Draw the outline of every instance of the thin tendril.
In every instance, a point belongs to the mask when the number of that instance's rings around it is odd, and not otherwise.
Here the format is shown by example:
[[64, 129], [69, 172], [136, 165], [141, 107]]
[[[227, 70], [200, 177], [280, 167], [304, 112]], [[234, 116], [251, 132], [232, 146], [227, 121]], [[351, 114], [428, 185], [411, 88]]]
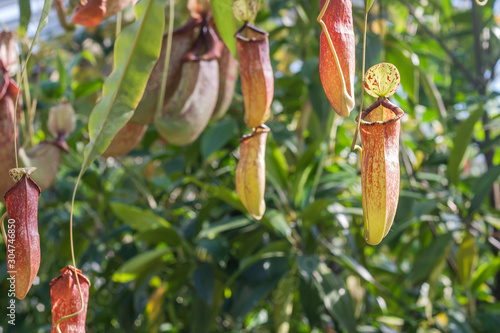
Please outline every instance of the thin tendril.
[[170, 59], [171, 55], [172, 43], [174, 24], [174, 0], [170, 0], [169, 7], [169, 25], [167, 37], [167, 42], [166, 51], [164, 59], [164, 69], [162, 77], [160, 92], [155, 112], [156, 115], [159, 116], [164, 102], [166, 85], [167, 81], [169, 66]]
[[73, 267], [80, 296], [81, 301], [81, 305], [80, 309], [76, 312], [72, 314], [62, 317], [57, 321], [56, 326], [58, 333], [63, 333], [60, 331], [59, 324], [63, 321], [72, 318], [76, 316], [82, 312], [84, 308], [84, 304], [83, 295], [79, 281], [76, 265], [74, 246], [73, 235], [73, 220], [74, 206], [77, 188], [83, 174], [83, 172], [81, 171], [76, 181], [72, 197], [70, 213], [70, 244], [72, 259]]
[[31, 51], [28, 51], [28, 53], [23, 67], [20, 63], [21, 69], [21, 77], [19, 83], [17, 84], [18, 86], [17, 95], [16, 95], [14, 111], [14, 151], [16, 168], [20, 167], [19, 166], [18, 162], [17, 143], [17, 111], [20, 94], [22, 89], [21, 89], [25, 74], [26, 74], [26, 70], [29, 60], [31, 56]]
[[365, 69], [366, 51], [366, 47], [367, 25], [367, 21], [369, 9], [368, 7], [365, 11], [364, 28], [363, 41], [363, 45], [362, 68], [362, 83], [361, 92], [360, 109], [358, 119], [354, 136], [351, 146], [351, 151], [357, 150], [362, 151], [360, 147], [356, 145], [357, 140], [361, 121], [361, 117], [363, 109], [364, 90], [365, 82]]

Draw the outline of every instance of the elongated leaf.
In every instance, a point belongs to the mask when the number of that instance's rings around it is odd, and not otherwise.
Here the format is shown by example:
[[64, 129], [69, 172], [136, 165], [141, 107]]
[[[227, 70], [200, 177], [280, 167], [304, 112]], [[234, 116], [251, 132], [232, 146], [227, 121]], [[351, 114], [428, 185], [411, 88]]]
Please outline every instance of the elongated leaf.
[[274, 312], [273, 315], [275, 332], [280, 333], [288, 333], [290, 330], [290, 318], [293, 308], [293, 299], [294, 293], [298, 286], [297, 276], [296, 271], [293, 271], [280, 280], [277, 287], [273, 293]]
[[457, 272], [459, 280], [462, 285], [468, 285], [468, 284], [477, 264], [478, 256], [478, 249], [473, 234], [468, 233], [458, 248], [456, 255], [456, 260]]
[[420, 67], [418, 67], [419, 71], [419, 76], [421, 85], [423, 89], [433, 108], [438, 112], [439, 118], [443, 127], [446, 127], [446, 110], [443, 99], [432, 78], [429, 77], [429, 74]]
[[208, 263], [201, 263], [193, 273], [192, 278], [194, 287], [202, 300], [208, 305], [212, 305], [214, 297], [215, 281], [214, 274], [212, 266]]
[[235, 192], [223, 187], [210, 184], [202, 182], [196, 179], [191, 177], [186, 179], [186, 182], [190, 182], [195, 184], [200, 187], [205, 191], [206, 191], [211, 195], [218, 198], [223, 201], [229, 204], [242, 212], [246, 213], [247, 211], [241, 203], [236, 193]]
[[445, 259], [451, 248], [452, 233], [448, 233], [439, 236], [433, 240], [431, 244], [420, 252], [413, 267], [408, 276], [408, 278], [412, 283], [421, 280], [426, 279], [431, 273], [434, 268], [439, 265], [440, 262]]
[[82, 171], [86, 170], [96, 158], [106, 150], [114, 136], [127, 122], [132, 116], [141, 98], [151, 71], [159, 56], [164, 28], [164, 2], [160, 0], [143, 0], [134, 7], [137, 18], [135, 22], [125, 28], [117, 38], [114, 49], [114, 67], [113, 71], [105, 82], [103, 88], [103, 96], [99, 103], [94, 107], [89, 120], [89, 131], [90, 141], [85, 148], [84, 159]]
[[112, 278], [114, 281], [124, 283], [129, 282], [135, 279], [146, 269], [152, 264], [156, 264], [160, 262], [162, 257], [166, 254], [170, 252], [170, 249], [165, 247], [165, 248], [156, 249], [141, 253], [126, 262], [113, 274]]
[[450, 154], [448, 165], [448, 172], [450, 180], [454, 185], [458, 184], [460, 171], [462, 167], [463, 159], [467, 148], [471, 142], [475, 123], [483, 116], [484, 109], [481, 105], [472, 113], [468, 119], [463, 121], [459, 126], [456, 132], [455, 137], [453, 141], [453, 148]]
[[138, 208], [122, 203], [114, 202], [110, 204], [113, 212], [117, 217], [128, 225], [135, 229], [139, 231], [143, 231], [163, 227], [169, 227], [170, 224], [163, 218], [149, 211]]
[[277, 146], [272, 144], [268, 144], [266, 151], [266, 175], [269, 180], [282, 189], [286, 190], [287, 186], [288, 174], [288, 165], [285, 157], [282, 151]]
[[368, 13], [372, 6], [374, 2], [374, 0], [365, 0], [365, 9], [366, 13]]
[[279, 236], [286, 238], [291, 237], [291, 232], [292, 234], [291, 228], [285, 217], [282, 213], [277, 210], [269, 209], [266, 214], [261, 221], [261, 223], [267, 226], [275, 232]]
[[351, 297], [342, 280], [331, 271], [324, 263], [320, 263], [317, 271], [320, 275], [313, 275], [319, 288], [320, 296], [323, 300], [326, 308], [331, 316], [334, 318], [350, 333], [356, 332], [356, 320], [354, 316], [354, 305]]
[[235, 20], [233, 15], [232, 8], [233, 0], [212, 0], [211, 5], [216, 25], [219, 32], [224, 42], [235, 58], [237, 59], [236, 40], [233, 36], [236, 30], [235, 25]]
[[480, 177], [472, 189], [472, 193], [474, 193], [474, 197], [472, 201], [468, 211], [470, 216], [476, 209], [478, 209], [490, 192], [494, 182], [497, 180], [500, 175], [500, 165], [497, 165], [490, 169], [489, 169], [487, 173]]
[[19, 0], [20, 18], [19, 23], [18, 32], [21, 37], [25, 36], [31, 17], [31, 10], [30, 1], [28, 0]]
[[233, 273], [226, 283], [227, 286], [230, 286], [233, 281], [243, 272], [252, 265], [261, 260], [273, 258], [281, 258], [289, 256], [290, 246], [286, 241], [275, 241], [260, 250], [255, 254], [251, 256], [244, 258], [240, 263], [238, 270]]
[[169, 247], [175, 247], [181, 245], [182, 240], [177, 231], [172, 228], [168, 227], [161, 227], [159, 228], [146, 230], [139, 233], [136, 238], [138, 240], [144, 240], [144, 241], [156, 244], [161, 242], [165, 242]]
[[321, 314], [324, 312], [323, 307], [324, 307], [322, 298], [321, 298], [316, 281], [314, 281], [312, 275], [310, 277], [309, 275], [305, 276], [301, 273], [299, 286], [300, 300], [304, 314], [308, 319], [311, 327], [322, 327]]
[[242, 321], [245, 317], [247, 313], [253, 309], [258, 311], [261, 307], [259, 302], [268, 294], [275, 289], [282, 277], [286, 275], [289, 270], [289, 265], [288, 258], [274, 258], [270, 257], [263, 261], [257, 262], [242, 273], [242, 278], [238, 280], [234, 287], [229, 308], [227, 312], [238, 321]]
[[229, 141], [237, 132], [237, 125], [235, 119], [222, 119], [212, 125], [206, 129], [202, 135], [201, 142], [201, 151], [204, 161], [212, 154], [220, 149], [226, 145]]
[[500, 256], [490, 261], [486, 262], [479, 266], [479, 267], [475, 272], [472, 277], [471, 282], [471, 290], [473, 291], [477, 289], [481, 285], [486, 282], [489, 278], [496, 275], [500, 268]]
[[203, 230], [199, 233], [198, 238], [202, 238], [207, 237], [212, 238], [221, 233], [227, 231], [247, 226], [247, 225], [255, 223], [246, 218], [234, 218], [232, 219], [226, 220], [213, 224], [209, 227]]
[[40, 32], [43, 30], [48, 23], [48, 17], [52, 4], [52, 0], [45, 0], [44, 3], [40, 19], [38, 24], [37, 29], [31, 43], [27, 58], [27, 60], [28, 60], [31, 55], [33, 49], [36, 44], [37, 44]]

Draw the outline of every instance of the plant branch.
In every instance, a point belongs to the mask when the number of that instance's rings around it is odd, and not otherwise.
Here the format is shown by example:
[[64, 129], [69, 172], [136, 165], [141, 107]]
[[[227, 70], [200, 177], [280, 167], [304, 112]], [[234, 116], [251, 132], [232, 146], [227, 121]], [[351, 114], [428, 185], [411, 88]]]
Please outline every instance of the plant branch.
[[424, 23], [419, 15], [417, 15], [413, 6], [404, 0], [400, 0], [408, 9], [410, 13], [416, 20], [419, 24], [426, 32], [429, 35], [439, 43], [439, 44], [458, 68], [462, 71], [466, 78], [472, 83], [477, 86], [478, 89], [484, 88], [486, 85], [485, 81], [480, 77], [474, 77], [473, 75], [455, 55], [446, 45], [442, 39], [438, 36]]
[[62, 27], [67, 31], [71, 31], [75, 30], [75, 25], [66, 21], [66, 17], [67, 13], [65, 5], [63, 0], [55, 0], [54, 2], [54, 6], [56, 10], [59, 21]]

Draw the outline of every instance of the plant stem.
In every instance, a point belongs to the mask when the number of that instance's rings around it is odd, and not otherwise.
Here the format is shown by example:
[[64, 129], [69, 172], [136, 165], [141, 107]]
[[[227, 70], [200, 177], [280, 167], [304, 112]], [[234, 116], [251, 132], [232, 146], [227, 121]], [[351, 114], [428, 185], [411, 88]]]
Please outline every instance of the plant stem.
[[366, 51], [366, 47], [367, 25], [367, 20], [368, 16], [369, 8], [366, 8], [365, 11], [364, 23], [363, 42], [362, 66], [362, 71], [361, 75], [362, 79], [361, 89], [360, 108], [358, 119], [355, 132], [351, 146], [351, 152], [358, 148], [361, 151], [359, 147], [356, 146], [361, 120], [363, 109], [364, 90], [365, 80], [365, 73]]
[[122, 19], [122, 13], [121, 11], [117, 13], [116, 29], [115, 33], [116, 37], [118, 36], [121, 31]]
[[169, 25], [168, 29], [166, 50], [164, 60], [163, 72], [160, 90], [160, 94], [159, 94], [157, 106], [155, 112], [155, 114], [159, 116], [162, 109], [165, 97], [165, 92], [168, 74], [170, 58], [171, 54], [173, 33], [174, 27], [174, 0], [170, 0], [169, 7]]

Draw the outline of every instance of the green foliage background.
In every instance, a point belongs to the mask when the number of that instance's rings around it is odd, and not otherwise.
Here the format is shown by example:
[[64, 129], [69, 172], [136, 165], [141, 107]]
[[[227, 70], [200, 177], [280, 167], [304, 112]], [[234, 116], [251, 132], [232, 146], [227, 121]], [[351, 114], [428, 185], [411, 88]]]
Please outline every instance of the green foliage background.
[[[151, 125], [139, 147], [123, 159], [98, 158], [84, 174], [77, 193], [74, 226], [77, 264], [92, 281], [86, 332], [494, 332], [500, 325], [499, 231], [498, 180], [500, 172], [500, 121], [498, 87], [493, 85], [500, 56], [500, 29], [493, 14], [493, 1], [480, 8], [471, 1], [375, 0], [368, 20], [367, 67], [383, 61], [394, 63], [401, 73], [401, 87], [392, 100], [404, 110], [401, 139], [401, 196], [393, 229], [378, 247], [368, 246], [364, 241], [358, 154], [350, 151], [357, 111], [345, 120], [335, 116], [331, 125], [328, 120], [332, 111], [319, 82], [318, 61], [320, 27], [316, 20], [320, 1], [265, 0], [255, 24], [270, 32], [271, 55], [276, 81], [266, 158], [267, 178], [266, 213], [259, 223], [245, 214], [233, 188], [240, 136], [248, 132], [243, 121], [243, 102], [239, 85], [229, 113], [222, 119], [211, 124], [194, 144], [182, 148], [165, 145]], [[116, 24], [109, 19], [97, 29], [73, 31], [53, 40], [42, 42], [28, 65], [31, 95], [37, 96], [36, 141], [49, 139], [45, 125], [49, 108], [67, 97], [78, 113], [78, 127], [68, 140], [70, 153], [66, 155], [55, 185], [41, 195], [39, 210], [42, 261], [38, 279], [25, 300], [17, 302], [16, 327], [2, 324], [3, 332], [50, 332], [50, 282], [69, 261], [69, 204], [75, 182], [83, 161], [84, 146], [88, 141], [88, 119], [112, 66]], [[357, 42], [357, 70], [356, 97], [359, 104], [364, 7], [362, 1], [354, 1], [354, 19]], [[5, 252], [0, 252], [0, 295], [7, 295]], [[183, 3], [176, 3], [176, 27], [188, 18]], [[1, 296], [0, 309], [5, 309], [9, 298]], [[224, 6], [228, 1], [212, 0], [214, 6]], [[130, 23], [130, 10], [123, 19]], [[373, 103], [368, 95], [364, 105]]]

